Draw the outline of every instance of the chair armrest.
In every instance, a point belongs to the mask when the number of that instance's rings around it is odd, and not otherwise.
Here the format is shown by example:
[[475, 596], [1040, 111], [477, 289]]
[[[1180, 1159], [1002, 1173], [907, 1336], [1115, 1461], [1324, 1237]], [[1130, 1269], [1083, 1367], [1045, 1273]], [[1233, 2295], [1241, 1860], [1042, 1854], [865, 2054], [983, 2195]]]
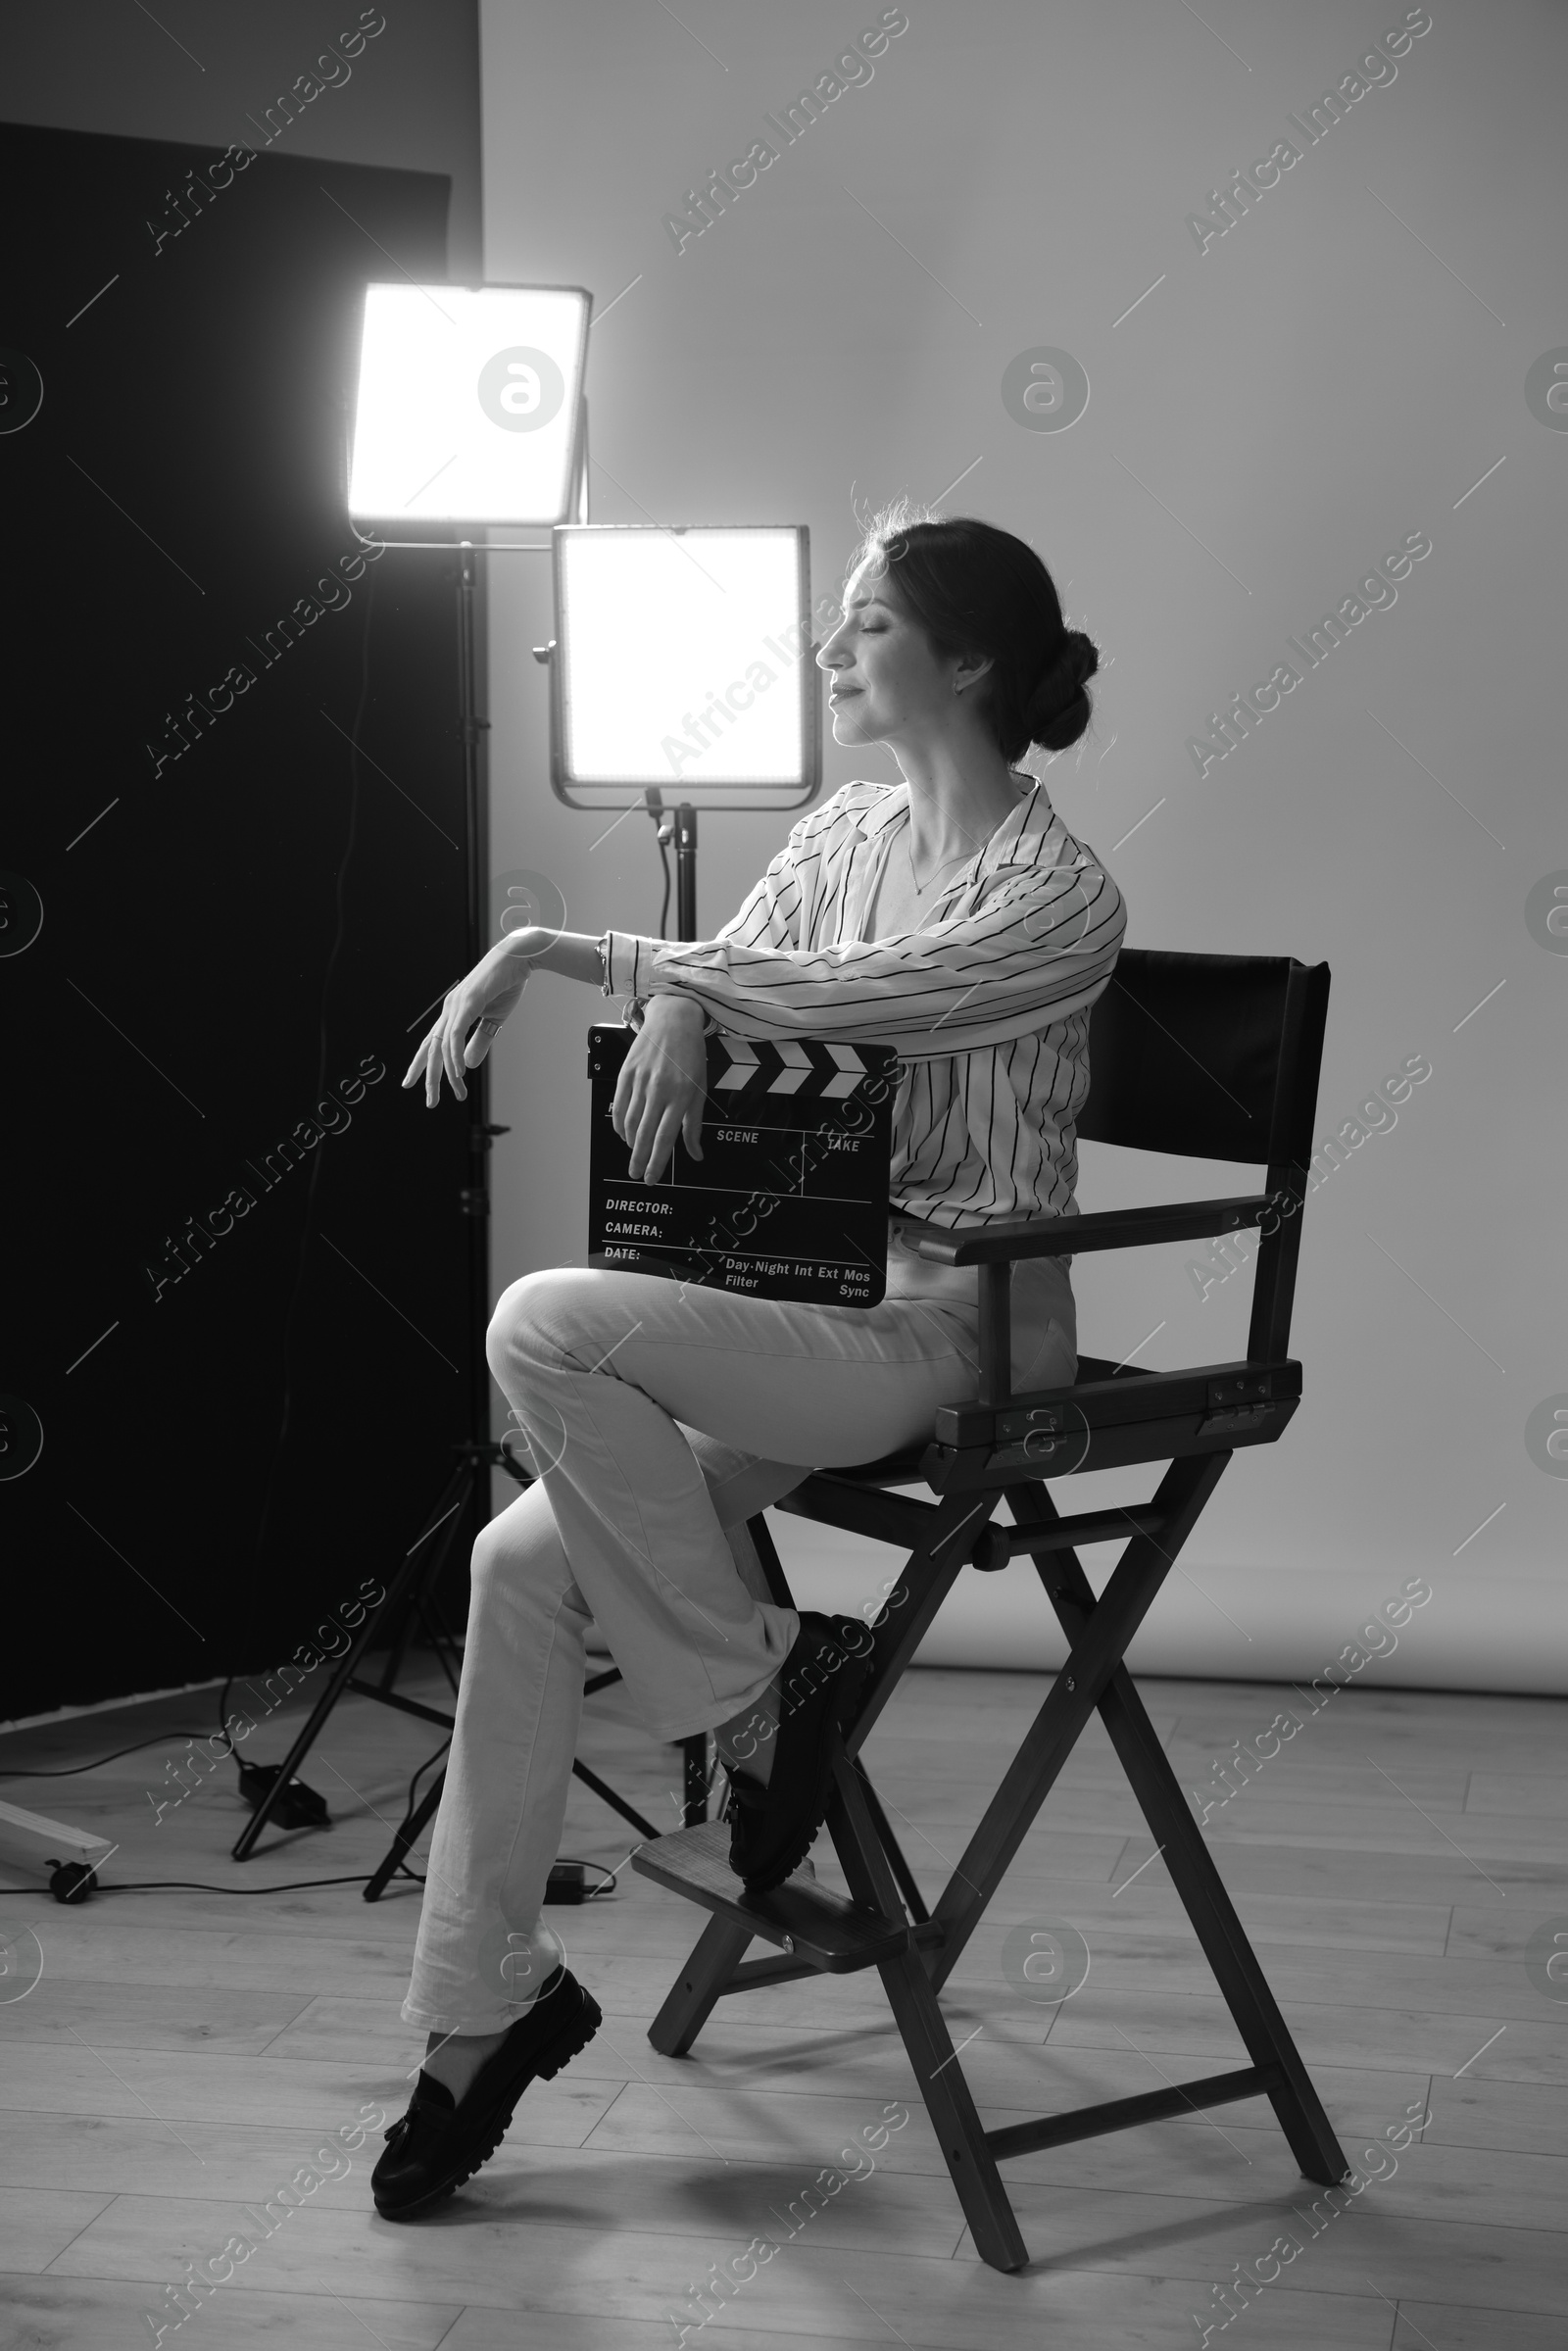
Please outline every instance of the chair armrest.
[[1087, 1251], [1187, 1241], [1257, 1225], [1273, 1200], [1274, 1195], [1261, 1194], [1194, 1202], [999, 1223], [981, 1228], [948, 1228], [915, 1218], [897, 1217], [901, 1229], [917, 1254], [930, 1261], [958, 1267], [1044, 1256], [1075, 1255]]

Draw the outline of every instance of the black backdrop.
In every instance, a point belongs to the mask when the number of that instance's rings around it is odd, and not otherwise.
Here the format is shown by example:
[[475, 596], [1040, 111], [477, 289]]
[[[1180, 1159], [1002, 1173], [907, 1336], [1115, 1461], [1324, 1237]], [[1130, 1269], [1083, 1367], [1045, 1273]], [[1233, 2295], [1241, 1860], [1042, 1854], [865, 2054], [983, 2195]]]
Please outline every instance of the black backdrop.
[[464, 967], [463, 799], [452, 558], [361, 547], [343, 505], [358, 289], [368, 277], [445, 278], [446, 178], [263, 155], [237, 171], [203, 148], [8, 126], [0, 134], [8, 254], [0, 443], [10, 572], [0, 995], [6, 1005], [6, 1184], [0, 1533], [7, 1554], [0, 1719], [276, 1664], [414, 1541], [468, 1426], [465, 1114], [399, 1090], [423, 1011]]

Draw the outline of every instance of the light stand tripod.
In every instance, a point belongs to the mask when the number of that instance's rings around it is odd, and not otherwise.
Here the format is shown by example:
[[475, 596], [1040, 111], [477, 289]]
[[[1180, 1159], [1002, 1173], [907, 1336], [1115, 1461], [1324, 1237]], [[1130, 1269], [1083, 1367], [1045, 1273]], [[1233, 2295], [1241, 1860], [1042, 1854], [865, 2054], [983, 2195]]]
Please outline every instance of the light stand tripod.
[[[383, 1599], [370, 1614], [231, 1851], [236, 1862], [248, 1859], [345, 1688], [450, 1729], [453, 1718], [394, 1692], [416, 1617], [438, 1656], [455, 1699], [459, 1684], [452, 1665], [459, 1646], [440, 1616], [434, 1594], [455, 1534], [466, 1522], [476, 1530], [489, 1518], [490, 1470], [498, 1465], [519, 1475], [489, 1432], [489, 1373], [483, 1339], [489, 1316], [489, 1212], [488, 1156], [495, 1136], [511, 1131], [488, 1117], [488, 1067], [482, 1063], [468, 1074], [466, 1109], [468, 1169], [459, 1200], [466, 1230], [467, 1354], [466, 1390], [466, 1437], [456, 1445], [457, 1460], [441, 1498]], [[484, 953], [488, 863], [487, 795], [481, 751], [489, 722], [478, 715], [476, 664], [476, 569], [472, 543], [459, 544], [457, 633], [460, 738], [463, 746], [465, 836], [465, 956], [469, 969]], [[394, 1634], [388, 1659], [377, 1683], [357, 1680], [355, 1668], [380, 1629], [389, 1623]], [[429, 1557], [419, 1558], [434, 1533], [445, 1530]]]
[[[232, 1850], [237, 1861], [249, 1857], [281, 1790], [288, 1786], [346, 1690], [451, 1731], [454, 1716], [397, 1692], [394, 1688], [416, 1617], [439, 1657], [455, 1700], [459, 1684], [451, 1662], [457, 1648], [434, 1598], [465, 1506], [493, 1466], [501, 1466], [521, 1487], [533, 1482], [501, 1444], [463, 1442], [457, 1448], [458, 1460], [430, 1517], [375, 1609], [366, 1619], [302, 1730], [264, 1801]], [[399, 1829], [389, 1851], [365, 1889], [365, 1900], [377, 1899], [435, 1811], [445, 1783], [443, 1772]], [[647, 1838], [660, 1832], [585, 1765], [574, 1759], [572, 1773]], [[388, 1658], [377, 1681], [362, 1680], [358, 1668], [384, 1624], [394, 1628]], [[585, 1696], [621, 1678], [614, 1667], [585, 1682]], [[697, 1821], [706, 1818], [706, 1781]], [[688, 1799], [692, 1764], [688, 1753]]]
[[[489, 1373], [484, 1342], [490, 1307], [488, 1154], [496, 1136], [511, 1131], [488, 1117], [488, 1062], [467, 1073], [468, 1181], [459, 1196], [467, 1231], [468, 1351], [466, 1396], [468, 1435], [455, 1446], [456, 1464], [430, 1517], [375, 1609], [365, 1621], [231, 1851], [236, 1862], [249, 1857], [341, 1696], [348, 1690], [452, 1731], [455, 1717], [395, 1691], [416, 1619], [435, 1652], [456, 1701], [458, 1644], [440, 1613], [436, 1595], [456, 1533], [466, 1522], [478, 1529], [489, 1517], [490, 1472], [499, 1466], [521, 1487], [533, 1481], [489, 1433]], [[478, 962], [487, 944], [488, 803], [481, 752], [490, 725], [477, 711], [475, 547], [459, 542], [458, 602], [459, 730], [464, 752], [466, 857], [465, 951], [468, 969]], [[682, 938], [695, 938], [696, 813], [684, 804], [675, 812], [678, 906]], [[436, 1809], [444, 1787], [444, 1771], [399, 1829], [389, 1852], [365, 1889], [365, 1900], [376, 1900]], [[683, 1740], [683, 1827], [697, 1826], [707, 1819], [709, 1768], [706, 1734]], [[585, 1765], [574, 1759], [572, 1772], [647, 1838], [661, 1833]], [[357, 1669], [384, 1625], [392, 1629], [391, 1646], [379, 1679], [363, 1680]], [[586, 1696], [622, 1679], [613, 1666], [584, 1683]], [[395, 547], [430, 547], [434, 542], [387, 543]]]

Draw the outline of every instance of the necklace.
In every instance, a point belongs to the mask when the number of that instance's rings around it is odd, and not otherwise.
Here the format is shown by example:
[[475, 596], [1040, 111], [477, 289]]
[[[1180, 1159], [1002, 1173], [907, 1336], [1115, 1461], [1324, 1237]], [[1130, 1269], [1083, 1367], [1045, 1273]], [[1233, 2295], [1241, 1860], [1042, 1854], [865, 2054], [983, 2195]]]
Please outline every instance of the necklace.
[[932, 890], [938, 877], [954, 864], [964, 861], [971, 853], [961, 852], [937, 865], [928, 880], [922, 882], [915, 873], [911, 849], [906, 837], [904, 843], [904, 854], [908, 864], [911, 880], [917, 896], [923, 898]]
[[[912, 850], [911, 825], [906, 813], [906, 822], [900, 830], [898, 845], [908, 870], [910, 886], [917, 901], [924, 900], [935, 887], [939, 878], [955, 864], [967, 861], [975, 854], [971, 851], [961, 851], [935, 866], [929, 878], [922, 882], [915, 873]], [[1037, 781], [1025, 771], [1009, 770], [1009, 780], [1028, 791], [1035, 789]]]

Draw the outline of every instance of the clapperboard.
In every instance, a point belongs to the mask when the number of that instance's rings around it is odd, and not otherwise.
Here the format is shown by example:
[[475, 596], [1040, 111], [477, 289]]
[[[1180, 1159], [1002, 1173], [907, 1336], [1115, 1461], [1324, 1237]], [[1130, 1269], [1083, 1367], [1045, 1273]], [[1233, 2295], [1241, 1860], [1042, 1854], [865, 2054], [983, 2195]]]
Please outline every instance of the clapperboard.
[[592, 1086], [589, 1250], [593, 1265], [673, 1274], [707, 1286], [774, 1298], [870, 1307], [885, 1296], [892, 1109], [900, 1067], [893, 1048], [808, 1040], [773, 1045], [716, 1033], [707, 1039], [708, 1086], [699, 1161], [678, 1141], [659, 1182], [631, 1180], [628, 1149], [611, 1122], [616, 1082], [635, 1034], [628, 1026], [593, 1025], [587, 1065]]

